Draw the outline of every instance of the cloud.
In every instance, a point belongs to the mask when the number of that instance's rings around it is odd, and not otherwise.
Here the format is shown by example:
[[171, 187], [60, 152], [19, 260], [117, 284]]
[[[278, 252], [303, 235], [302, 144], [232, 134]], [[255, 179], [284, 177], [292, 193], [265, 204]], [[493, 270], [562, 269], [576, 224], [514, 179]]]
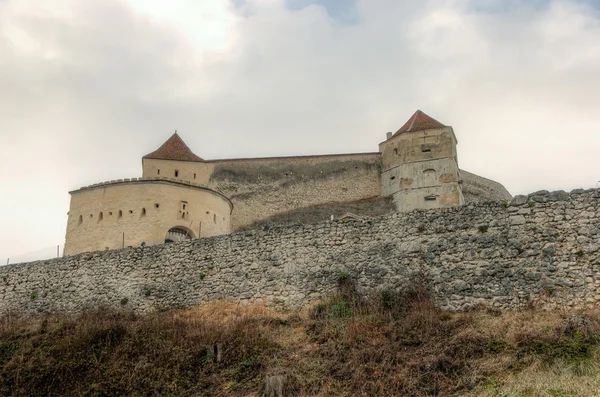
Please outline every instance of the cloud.
[[375, 151], [386, 132], [398, 129], [417, 108], [454, 127], [459, 140], [459, 162], [462, 168], [501, 181], [514, 193], [593, 185], [599, 180], [597, 154], [600, 149], [597, 112], [600, 88], [600, 12], [589, 2], [577, 0], [504, 1], [446, 0], [427, 1], [355, 0], [346, 10], [329, 1], [249, 0], [224, 1], [58, 0], [42, 2], [31, 0], [0, 0], [0, 119], [3, 123], [0, 172], [4, 195], [0, 218], [7, 227], [1, 234], [0, 255], [23, 252], [62, 242], [69, 199], [67, 191], [89, 183], [140, 175], [140, 156], [157, 148], [176, 128], [196, 153], [205, 158]]

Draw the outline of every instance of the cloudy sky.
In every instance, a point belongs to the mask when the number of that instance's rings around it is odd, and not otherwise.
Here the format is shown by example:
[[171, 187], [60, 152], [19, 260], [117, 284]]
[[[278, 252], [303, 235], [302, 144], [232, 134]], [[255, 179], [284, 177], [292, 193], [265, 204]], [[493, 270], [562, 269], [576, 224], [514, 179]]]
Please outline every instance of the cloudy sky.
[[502, 182], [514, 195], [544, 188], [548, 190], [595, 186], [600, 179], [600, 0], [84, 0], [0, 0], [0, 196], [0, 259], [63, 243], [69, 202], [68, 191], [95, 182], [141, 175], [141, 157], [159, 146], [176, 129], [192, 149], [203, 158], [247, 157], [376, 151], [386, 132], [396, 130], [419, 108], [447, 125], [453, 125], [459, 141], [459, 161], [461, 168]]

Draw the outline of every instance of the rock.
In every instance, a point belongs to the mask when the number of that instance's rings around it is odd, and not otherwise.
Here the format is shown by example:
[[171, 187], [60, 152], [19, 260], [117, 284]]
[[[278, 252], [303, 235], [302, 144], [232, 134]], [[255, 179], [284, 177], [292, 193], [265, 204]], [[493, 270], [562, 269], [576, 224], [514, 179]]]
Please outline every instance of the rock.
[[542, 190], [532, 193], [529, 195], [530, 197], [535, 196], [545, 196], [549, 195], [549, 191], [547, 190]]
[[549, 194], [549, 200], [552, 201], [563, 201], [568, 199], [569, 198], [569, 194], [563, 190], [557, 190], [559, 191], [554, 191]]
[[512, 206], [520, 206], [526, 204], [528, 201], [528, 196], [520, 195], [518, 195], [514, 197], [510, 204]]
[[522, 225], [526, 223], [526, 220], [524, 216], [522, 215], [517, 215], [515, 216], [511, 216], [510, 219], [510, 224], [514, 226], [518, 225]]

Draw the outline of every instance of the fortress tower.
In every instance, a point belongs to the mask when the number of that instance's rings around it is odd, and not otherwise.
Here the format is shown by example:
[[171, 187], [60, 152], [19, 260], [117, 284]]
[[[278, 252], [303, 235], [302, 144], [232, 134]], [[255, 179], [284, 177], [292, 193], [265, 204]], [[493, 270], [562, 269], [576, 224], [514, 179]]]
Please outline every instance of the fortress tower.
[[457, 160], [457, 141], [452, 127], [446, 126], [419, 110], [395, 133], [388, 133], [386, 140], [378, 146], [382, 156], [381, 193], [383, 197], [392, 196], [398, 211], [409, 211], [415, 209], [424, 209], [443, 208], [464, 205], [464, 198], [459, 184], [460, 176]]

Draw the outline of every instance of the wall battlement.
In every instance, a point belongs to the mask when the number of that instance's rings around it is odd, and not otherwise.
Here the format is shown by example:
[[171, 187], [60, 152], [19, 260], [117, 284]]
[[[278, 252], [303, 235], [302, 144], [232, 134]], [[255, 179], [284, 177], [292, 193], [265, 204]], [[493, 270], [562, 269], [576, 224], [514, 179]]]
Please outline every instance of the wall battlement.
[[120, 306], [127, 298], [127, 306], [136, 311], [148, 311], [196, 305], [215, 299], [263, 300], [274, 306], [299, 307], [319, 299], [335, 289], [337, 275], [348, 271], [362, 292], [410, 288], [421, 274], [435, 301], [442, 309], [457, 310], [482, 305], [506, 309], [518, 308], [532, 301], [544, 307], [578, 307], [600, 303], [600, 190], [576, 190], [570, 193], [540, 191], [528, 196], [517, 196], [510, 202], [473, 203], [454, 208], [397, 213], [361, 221], [333, 221], [249, 231], [150, 247], [84, 253], [58, 259], [0, 267], [0, 313], [34, 314], [41, 312], [73, 312], [101, 306]]

